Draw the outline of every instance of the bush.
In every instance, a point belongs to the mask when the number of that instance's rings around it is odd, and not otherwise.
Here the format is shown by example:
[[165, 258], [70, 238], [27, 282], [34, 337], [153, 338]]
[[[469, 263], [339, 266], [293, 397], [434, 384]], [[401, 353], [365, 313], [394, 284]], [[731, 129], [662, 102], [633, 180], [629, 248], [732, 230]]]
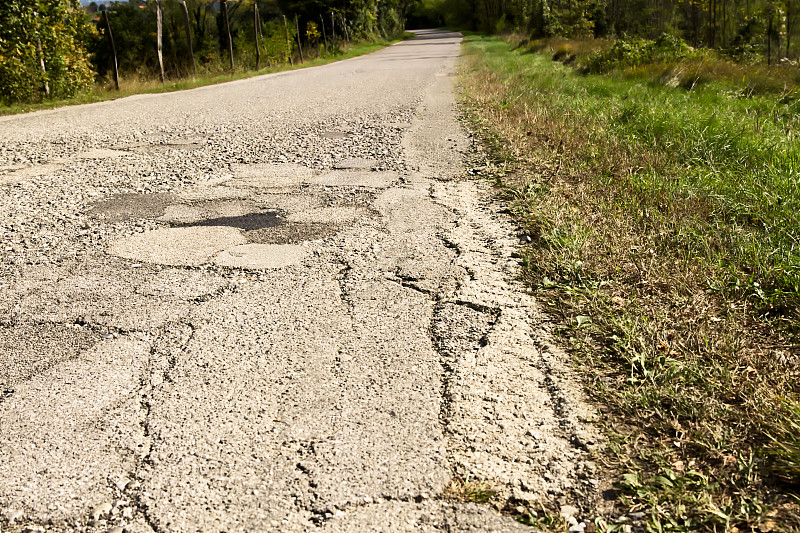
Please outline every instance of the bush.
[[655, 40], [633, 39], [618, 39], [609, 50], [596, 52], [589, 55], [583, 66], [587, 72], [598, 73], [607, 72], [616, 68], [636, 67], [652, 63], [683, 61], [695, 55], [695, 50], [679, 37], [667, 34], [663, 34]]
[[[49, 88], [51, 98], [66, 98], [71, 97], [90, 86], [94, 78], [87, 53], [83, 43], [95, 32], [75, 0], [37, 0], [30, 2], [0, 2], [0, 100], [6, 104], [39, 100], [45, 96], [45, 85]], [[40, 61], [44, 62], [46, 73], [42, 73]]]

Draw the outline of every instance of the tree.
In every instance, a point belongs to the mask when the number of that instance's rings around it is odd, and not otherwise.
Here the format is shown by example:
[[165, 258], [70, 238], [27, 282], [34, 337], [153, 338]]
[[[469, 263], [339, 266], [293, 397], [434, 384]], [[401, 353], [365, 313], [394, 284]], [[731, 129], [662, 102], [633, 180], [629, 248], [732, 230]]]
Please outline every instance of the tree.
[[0, 99], [6, 104], [21, 101], [34, 101], [45, 97], [47, 91], [52, 98], [65, 98], [73, 96], [89, 87], [94, 78], [89, 56], [85, 44], [96, 31], [75, 0], [29, 0], [24, 2], [8, 1], [0, 2]]

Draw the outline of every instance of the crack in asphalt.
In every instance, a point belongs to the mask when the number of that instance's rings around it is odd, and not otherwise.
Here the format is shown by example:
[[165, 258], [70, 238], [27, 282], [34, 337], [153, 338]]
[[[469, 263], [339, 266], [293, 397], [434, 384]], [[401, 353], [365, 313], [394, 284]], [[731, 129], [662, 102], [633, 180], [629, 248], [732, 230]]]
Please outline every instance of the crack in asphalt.
[[[430, 329], [430, 336], [440, 359], [443, 370], [441, 391], [442, 401], [439, 417], [446, 432], [450, 432], [449, 427], [449, 420], [452, 414], [452, 405], [454, 401], [453, 390], [455, 383], [457, 366], [466, 353], [463, 346], [451, 346], [454, 338], [466, 336], [472, 341], [472, 349], [476, 350], [488, 345], [488, 336], [494, 328], [500, 316], [500, 311], [475, 303], [456, 300], [439, 299], [435, 304]], [[445, 309], [450, 305], [462, 306], [490, 317], [477, 335], [469, 331], [465, 334], [453, 330], [452, 326], [439, 330], [443, 325], [447, 324]], [[463, 323], [470, 322], [465, 316]]]
[[386, 276], [386, 279], [400, 285], [405, 288], [412, 290], [430, 298], [435, 299], [433, 292], [429, 289], [419, 286], [417, 283], [420, 279], [414, 277], [401, 275], [396, 273], [394, 277], [390, 276]]
[[208, 293], [194, 297], [188, 300], [189, 303], [197, 304], [206, 303], [226, 295], [238, 292], [239, 288], [235, 283], [228, 282], [224, 285]]
[[349, 290], [348, 283], [350, 278], [354, 271], [354, 269], [350, 262], [340, 256], [336, 260], [343, 266], [334, 276], [337, 281], [340, 290], [339, 295], [342, 302], [347, 307], [349, 315], [351, 318], [355, 316], [355, 304], [349, 294]]
[[[140, 398], [140, 407], [145, 412], [140, 424], [144, 438], [149, 441], [147, 453], [136, 460], [135, 468], [130, 474], [130, 478], [136, 481], [138, 486], [130, 491], [130, 499], [135, 505], [136, 509], [154, 533], [161, 533], [165, 530], [159, 527], [156, 519], [143, 499], [141, 470], [147, 465], [155, 466], [151, 459], [156, 443], [156, 439], [151, 430], [150, 423], [153, 406], [153, 392], [168, 383], [172, 383], [174, 378], [171, 374], [178, 362], [178, 353], [184, 353], [194, 338], [197, 328], [189, 321], [182, 321], [175, 324], [169, 324], [161, 328], [161, 332], [151, 343], [146, 372], [150, 378], [143, 377], [138, 394]], [[183, 334], [188, 329], [185, 340], [180, 341], [175, 350], [169, 350], [169, 340], [166, 349], [158, 347], [158, 341], [176, 334], [168, 331], [171, 326], [179, 330], [183, 327]], [[166, 361], [166, 366], [160, 370], [161, 383], [154, 387], [153, 382], [154, 362]], [[123, 493], [130, 489], [126, 488]]]
[[550, 359], [554, 357], [552, 352], [554, 348], [548, 343], [542, 341], [531, 335], [533, 342], [539, 350], [540, 355], [537, 359], [535, 365], [544, 375], [544, 385], [550, 397], [553, 413], [559, 420], [563, 434], [573, 445], [586, 452], [591, 452], [594, 440], [590, 435], [587, 439], [586, 431], [581, 431], [580, 426], [575, 420], [576, 415], [580, 411], [560, 384], [556, 377], [564, 373], [562, 369], [551, 363]]

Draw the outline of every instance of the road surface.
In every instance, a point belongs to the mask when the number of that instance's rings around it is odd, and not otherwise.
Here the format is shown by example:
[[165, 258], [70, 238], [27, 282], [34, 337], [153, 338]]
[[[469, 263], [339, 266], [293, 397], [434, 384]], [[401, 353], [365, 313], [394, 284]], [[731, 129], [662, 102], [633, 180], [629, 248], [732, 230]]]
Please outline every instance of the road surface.
[[[0, 523], [5, 531], [527, 531], [506, 512], [522, 504], [575, 507], [575, 516], [587, 510], [598, 489], [588, 450], [597, 439], [577, 383], [563, 354], [549, 343], [534, 301], [519, 283], [516, 232], [485, 183], [465, 178], [465, 158], [471, 144], [456, 120], [452, 83], [461, 43], [459, 34], [423, 30], [417, 38], [364, 57], [324, 66], [169, 94], [143, 96], [0, 119]], [[473, 503], [463, 493], [478, 483], [498, 493], [491, 503]]]

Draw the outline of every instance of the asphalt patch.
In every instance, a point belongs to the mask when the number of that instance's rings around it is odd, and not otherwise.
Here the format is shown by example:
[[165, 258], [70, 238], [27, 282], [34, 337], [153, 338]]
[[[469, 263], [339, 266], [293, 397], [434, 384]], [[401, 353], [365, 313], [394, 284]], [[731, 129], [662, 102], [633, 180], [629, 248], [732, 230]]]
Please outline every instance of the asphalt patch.
[[138, 219], [154, 219], [164, 215], [168, 206], [177, 202], [171, 193], [155, 193], [151, 194], [137, 193], [123, 193], [92, 204], [88, 211], [88, 215], [106, 222], [123, 222]]
[[315, 222], [299, 222], [297, 223], [285, 223], [279, 226], [257, 230], [253, 230], [245, 232], [245, 236], [251, 243], [270, 244], [294, 244], [309, 241], [327, 238], [335, 235], [342, 229], [342, 225], [329, 223]]
[[88, 329], [66, 324], [24, 324], [7, 327], [0, 327], [0, 391], [9, 391], [19, 384], [63, 361], [71, 359], [100, 341], [100, 336]]

